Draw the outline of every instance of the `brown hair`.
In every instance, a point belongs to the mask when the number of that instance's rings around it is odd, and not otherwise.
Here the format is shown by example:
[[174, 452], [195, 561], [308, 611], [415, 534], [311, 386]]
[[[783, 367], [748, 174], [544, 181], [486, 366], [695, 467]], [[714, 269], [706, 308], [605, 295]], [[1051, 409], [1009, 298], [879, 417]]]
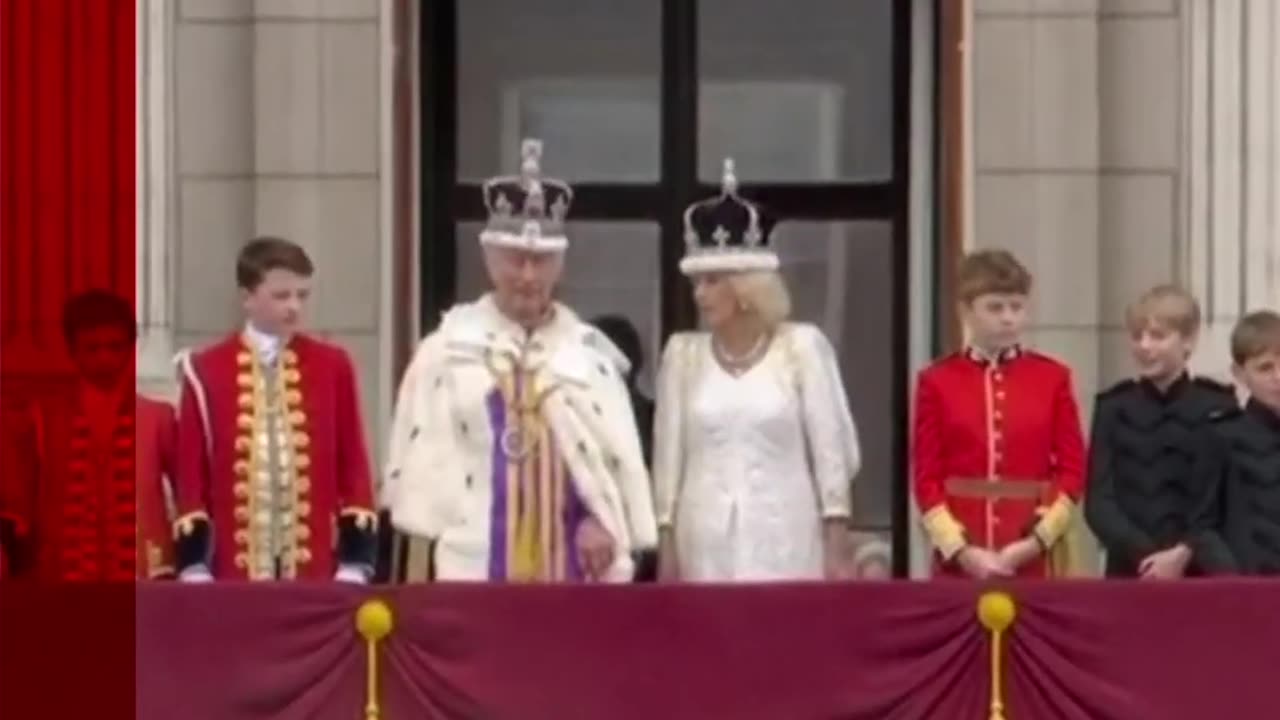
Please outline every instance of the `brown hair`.
[[1171, 328], [1185, 337], [1192, 337], [1198, 334], [1201, 324], [1201, 312], [1199, 304], [1192, 294], [1180, 286], [1170, 284], [1162, 284], [1148, 290], [1125, 309], [1125, 326], [1133, 333], [1152, 323]]
[[1238, 321], [1231, 335], [1231, 352], [1233, 361], [1237, 366], [1241, 366], [1251, 359], [1268, 352], [1280, 353], [1280, 313], [1268, 309], [1249, 313]]
[[959, 268], [957, 280], [957, 296], [963, 303], [970, 303], [983, 294], [1000, 293], [1029, 295], [1032, 283], [1031, 275], [1012, 253], [1005, 250], [990, 249], [971, 252], [964, 257]]
[[236, 263], [236, 276], [238, 287], [250, 291], [255, 290], [270, 270], [283, 269], [304, 277], [310, 277], [314, 272], [313, 262], [302, 247], [288, 240], [276, 237], [258, 237], [247, 243], [239, 252]]

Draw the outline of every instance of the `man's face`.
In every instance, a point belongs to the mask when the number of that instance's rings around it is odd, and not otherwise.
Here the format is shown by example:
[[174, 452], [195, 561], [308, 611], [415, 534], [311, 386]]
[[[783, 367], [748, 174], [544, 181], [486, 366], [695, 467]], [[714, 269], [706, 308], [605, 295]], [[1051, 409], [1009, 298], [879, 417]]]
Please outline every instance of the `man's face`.
[[1280, 414], [1280, 350], [1269, 350], [1247, 360], [1241, 365], [1233, 366], [1233, 373], [1237, 381], [1245, 387], [1252, 399]]
[[250, 322], [260, 331], [279, 336], [290, 336], [301, 326], [303, 312], [311, 292], [311, 279], [288, 270], [277, 268], [266, 272], [257, 287], [252, 290], [241, 290], [243, 307]]
[[499, 307], [516, 321], [529, 326], [536, 324], [546, 313], [563, 270], [563, 252], [535, 252], [512, 248], [485, 246], [484, 251], [486, 265]]
[[1026, 295], [1010, 293], [986, 293], [975, 298], [969, 303], [961, 306], [962, 318], [972, 335], [974, 343], [980, 347], [989, 349], [1011, 347], [1019, 342], [1026, 325], [1028, 299]]
[[104, 325], [80, 330], [72, 337], [70, 348], [71, 357], [81, 376], [92, 385], [105, 388], [116, 386], [128, 372], [133, 355], [133, 345], [128, 331], [124, 328], [112, 325]]
[[1195, 337], [1188, 337], [1166, 323], [1162, 323], [1156, 320], [1148, 320], [1140, 327], [1130, 328], [1130, 351], [1140, 376], [1153, 381], [1163, 381], [1175, 378], [1185, 370], [1186, 363], [1194, 348]]

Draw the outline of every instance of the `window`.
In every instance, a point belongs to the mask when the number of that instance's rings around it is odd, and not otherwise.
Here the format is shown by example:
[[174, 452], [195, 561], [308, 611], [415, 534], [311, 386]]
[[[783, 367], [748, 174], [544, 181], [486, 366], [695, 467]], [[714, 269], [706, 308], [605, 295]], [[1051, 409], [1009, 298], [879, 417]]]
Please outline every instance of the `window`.
[[783, 220], [775, 233], [799, 319], [820, 325], [836, 347], [863, 443], [864, 468], [855, 487], [857, 526], [892, 536], [898, 573], [906, 572], [907, 265], [906, 236], [909, 4], [866, 0], [668, 0], [640, 3], [623, 0], [444, 0], [424, 4], [420, 17], [422, 194], [421, 315], [430, 330], [443, 309], [485, 287], [475, 239], [485, 215], [479, 187], [485, 178], [514, 171], [521, 137], [544, 140], [544, 171], [574, 184], [575, 202], [570, 214], [572, 243], [562, 295], [584, 316], [623, 313], [638, 326], [647, 346], [646, 386], [666, 335], [698, 323], [688, 284], [677, 268], [684, 249], [680, 216], [688, 204], [717, 192], [724, 157], [734, 158], [743, 196], [767, 206]]

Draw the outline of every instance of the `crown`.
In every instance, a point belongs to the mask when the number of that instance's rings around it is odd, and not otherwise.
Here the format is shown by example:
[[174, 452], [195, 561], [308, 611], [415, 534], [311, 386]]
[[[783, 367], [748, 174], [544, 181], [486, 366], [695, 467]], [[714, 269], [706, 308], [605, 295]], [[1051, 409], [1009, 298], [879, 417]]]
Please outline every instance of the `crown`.
[[760, 207], [740, 197], [733, 158], [725, 159], [720, 195], [694, 203], [687, 208], [684, 214], [684, 234], [686, 253], [680, 264], [681, 271], [687, 274], [710, 272], [732, 272], [756, 270], [775, 270], [780, 264], [770, 245], [775, 220]]
[[494, 177], [485, 182], [482, 189], [484, 202], [488, 215], [488, 221], [480, 236], [482, 244], [511, 247], [539, 252], [564, 251], [568, 243], [564, 226], [573, 198], [572, 189], [563, 181], [542, 176], [541, 166], [543, 143], [535, 139], [524, 139], [521, 144], [521, 167], [519, 175]]

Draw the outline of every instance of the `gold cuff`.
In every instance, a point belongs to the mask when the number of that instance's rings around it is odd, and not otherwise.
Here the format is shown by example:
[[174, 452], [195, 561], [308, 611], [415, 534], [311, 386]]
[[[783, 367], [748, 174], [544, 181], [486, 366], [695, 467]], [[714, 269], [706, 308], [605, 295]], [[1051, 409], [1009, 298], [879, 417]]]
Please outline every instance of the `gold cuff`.
[[1073, 519], [1075, 504], [1067, 495], [1063, 494], [1047, 507], [1037, 508], [1037, 513], [1040, 517], [1033, 530], [1034, 535], [1044, 548], [1048, 549], [1053, 547], [1065, 534], [1069, 528]]
[[208, 513], [202, 510], [187, 513], [176, 519], [173, 524], [175, 538], [179, 538], [191, 535], [194, 531], [196, 521], [202, 521], [208, 523], [209, 519]]
[[352, 517], [357, 528], [361, 530], [376, 530], [378, 523], [378, 514], [366, 508], [354, 507], [341, 509], [340, 517]]
[[963, 525], [955, 518], [944, 503], [940, 503], [924, 513], [922, 520], [926, 533], [933, 544], [945, 560], [949, 561], [964, 548], [967, 544]]

